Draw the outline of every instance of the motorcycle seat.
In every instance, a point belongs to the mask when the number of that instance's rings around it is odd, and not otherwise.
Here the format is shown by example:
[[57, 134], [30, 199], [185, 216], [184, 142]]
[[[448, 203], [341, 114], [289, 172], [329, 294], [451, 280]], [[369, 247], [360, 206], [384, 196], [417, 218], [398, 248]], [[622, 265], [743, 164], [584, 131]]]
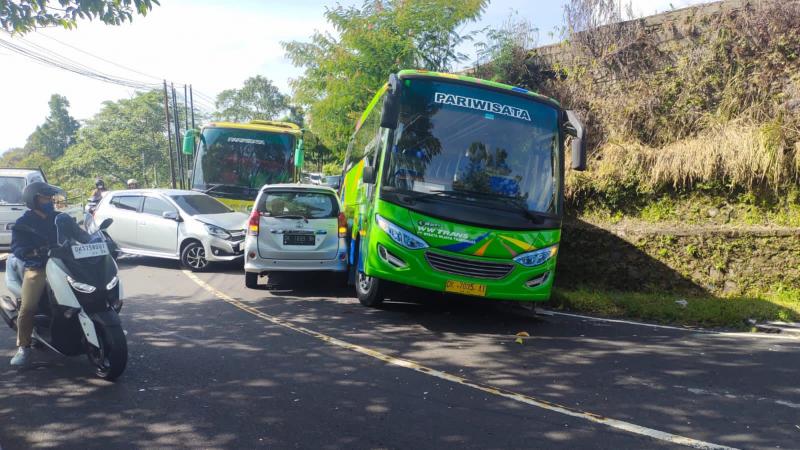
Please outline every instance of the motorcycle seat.
[[17, 258], [12, 255], [10, 255], [7, 260], [6, 264], [5, 279], [7, 288], [14, 298], [17, 299], [21, 298], [22, 284], [24, 270], [24, 266]]

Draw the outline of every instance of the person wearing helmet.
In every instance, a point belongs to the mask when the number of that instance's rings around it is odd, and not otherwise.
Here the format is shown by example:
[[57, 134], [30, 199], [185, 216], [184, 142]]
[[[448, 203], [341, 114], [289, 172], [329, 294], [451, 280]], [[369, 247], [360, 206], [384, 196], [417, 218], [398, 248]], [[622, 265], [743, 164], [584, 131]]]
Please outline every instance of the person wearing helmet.
[[92, 195], [90, 201], [95, 203], [99, 203], [103, 195], [107, 190], [104, 182], [101, 178], [97, 178], [95, 182], [95, 186], [96, 188]]
[[138, 182], [136, 179], [130, 178], [132, 179], [127, 180], [127, 188], [130, 189], [138, 189], [139, 187]]
[[11, 361], [11, 366], [23, 366], [28, 363], [35, 315], [40, 297], [44, 291], [46, 282], [45, 267], [49, 247], [57, 244], [57, 235], [54, 217], [59, 213], [54, 208], [53, 197], [58, 192], [56, 188], [44, 182], [32, 182], [24, 188], [22, 198], [28, 209], [16, 222], [12, 231], [11, 250], [13, 254], [24, 267], [24, 272], [21, 296], [21, 305], [17, 320], [17, 341], [18, 351]]

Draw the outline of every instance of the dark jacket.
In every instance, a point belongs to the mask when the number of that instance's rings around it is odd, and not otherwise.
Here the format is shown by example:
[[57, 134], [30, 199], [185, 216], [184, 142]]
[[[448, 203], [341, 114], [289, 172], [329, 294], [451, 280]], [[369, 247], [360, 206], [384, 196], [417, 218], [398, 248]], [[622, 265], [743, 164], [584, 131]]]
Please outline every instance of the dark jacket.
[[43, 268], [47, 260], [47, 252], [49, 247], [57, 244], [57, 236], [55, 222], [55, 216], [59, 213], [55, 212], [44, 218], [29, 209], [16, 222], [12, 232], [11, 251], [23, 264], [25, 268]]

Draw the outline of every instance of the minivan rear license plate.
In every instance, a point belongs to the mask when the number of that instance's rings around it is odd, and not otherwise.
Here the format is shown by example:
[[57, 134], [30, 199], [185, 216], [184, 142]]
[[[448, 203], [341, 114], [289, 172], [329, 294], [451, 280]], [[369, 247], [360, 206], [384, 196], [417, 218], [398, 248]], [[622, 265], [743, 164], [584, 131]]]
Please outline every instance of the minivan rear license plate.
[[486, 295], [487, 286], [482, 284], [472, 283], [453, 280], [446, 280], [445, 291], [449, 292], [482, 297]]
[[302, 245], [313, 246], [315, 243], [315, 235], [311, 234], [284, 234], [283, 239], [283, 245]]

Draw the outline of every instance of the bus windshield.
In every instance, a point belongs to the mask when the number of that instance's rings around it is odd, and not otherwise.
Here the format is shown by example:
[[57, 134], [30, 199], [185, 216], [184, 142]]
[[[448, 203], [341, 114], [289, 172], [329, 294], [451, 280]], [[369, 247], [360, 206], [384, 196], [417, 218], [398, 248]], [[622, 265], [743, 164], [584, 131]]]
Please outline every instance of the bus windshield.
[[259, 189], [266, 184], [291, 182], [293, 173], [294, 137], [288, 134], [233, 128], [206, 128], [201, 135], [193, 177], [193, 188], [215, 196], [237, 199], [254, 199]]
[[560, 157], [558, 111], [555, 107], [530, 99], [483, 88], [443, 81], [423, 79], [406, 79], [401, 95], [400, 118], [393, 145], [389, 148], [384, 173], [383, 189], [441, 197], [455, 197], [489, 207], [507, 205], [537, 213], [559, 215]]

